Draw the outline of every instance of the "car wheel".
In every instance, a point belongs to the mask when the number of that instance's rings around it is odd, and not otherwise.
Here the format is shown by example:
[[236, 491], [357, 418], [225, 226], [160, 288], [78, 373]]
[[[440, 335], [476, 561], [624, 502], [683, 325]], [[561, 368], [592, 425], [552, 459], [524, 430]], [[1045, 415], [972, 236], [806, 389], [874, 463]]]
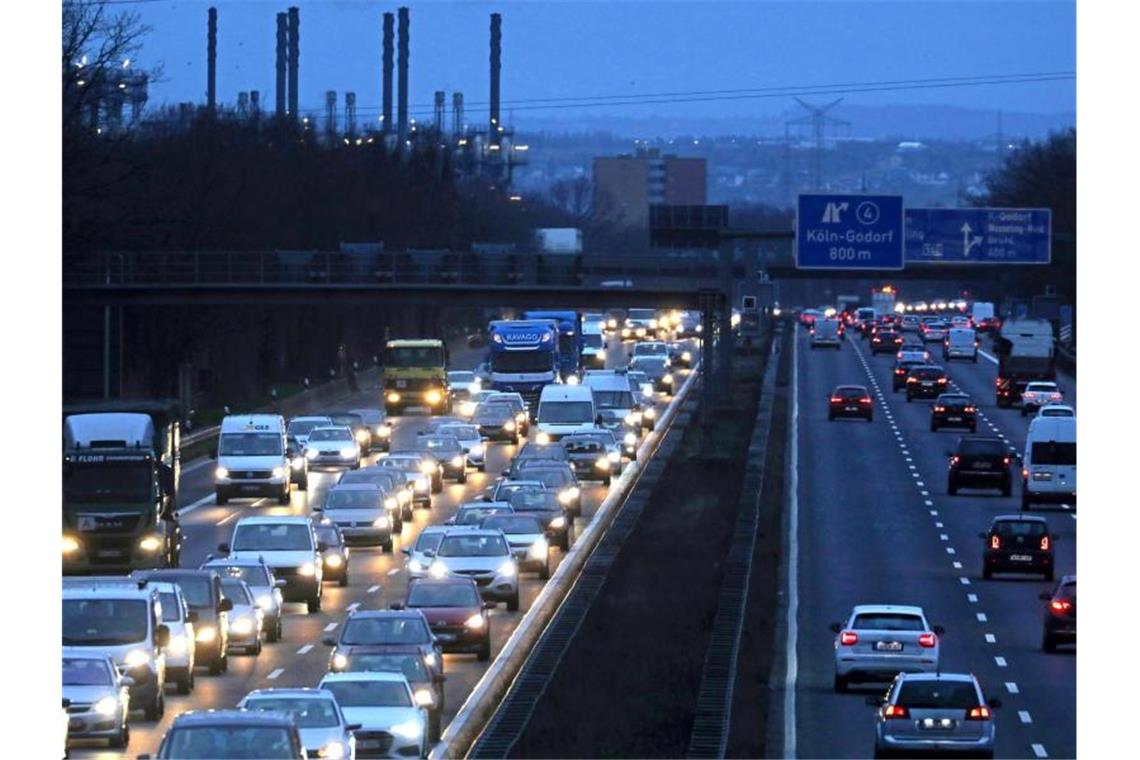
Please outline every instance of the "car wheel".
[[1023, 489], [1021, 503], [1021, 511], [1031, 511], [1031, 502], [1028, 493], [1024, 489], [1024, 484]]
[[118, 734], [110, 739], [108, 746], [112, 749], [123, 749], [128, 746], [130, 738], [129, 727], [125, 720]]
[[467, 475], [465, 469], [458, 477], [456, 482], [459, 484], [466, 484], [467, 480]]
[[1045, 652], [1052, 653], [1056, 652], [1057, 648], [1057, 640], [1047, 631], [1043, 633], [1042, 648]]
[[1044, 579], [1049, 582], [1054, 582], [1054, 571], [1051, 567], [1050, 569], [1043, 573]]
[[486, 466], [485, 462], [480, 464], [476, 466], [476, 468], [478, 472], [486, 472]]
[[539, 576], [538, 576], [540, 580], [549, 580], [550, 576], [550, 571], [549, 560], [547, 560], [546, 564], [543, 565], [539, 572]]
[[508, 611], [514, 612], [519, 610], [519, 595], [516, 589], [515, 593], [507, 602], [507, 607]]
[[1012, 484], [1008, 481], [1003, 484], [1001, 489], [1003, 497], [1010, 497], [1012, 494]]
[[226, 505], [228, 502], [228, 497], [227, 493], [219, 489], [216, 489], [215, 494], [215, 500], [217, 505], [222, 506]]
[[837, 675], [834, 676], [833, 688], [836, 693], [845, 693], [848, 689], [848, 677]]
[[489, 636], [487, 636], [481, 645], [477, 653], [477, 660], [481, 662], [485, 662], [489, 660], [491, 656], [491, 644]]
[[248, 648], [247, 653], [253, 656], [259, 656], [262, 650], [262, 643], [260, 637], [255, 644]]
[[219, 675], [224, 671], [222, 658], [216, 658], [208, 667], [208, 674], [215, 676]]
[[432, 711], [429, 715], [429, 741], [434, 744], [440, 740], [441, 732], [441, 711], [437, 710], [438, 711]]
[[287, 506], [290, 502], [290, 493], [287, 485], [283, 493], [277, 496], [277, 504], [283, 506]]
[[308, 614], [315, 614], [321, 610], [321, 597], [319, 594], [307, 601], [307, 610]]
[[437, 478], [433, 477], [431, 484], [431, 494], [437, 494], [441, 492], [443, 488], [442, 477]]
[[275, 626], [275, 641], [280, 641], [283, 637], [283, 624], [280, 615], [279, 615], [276, 621]]

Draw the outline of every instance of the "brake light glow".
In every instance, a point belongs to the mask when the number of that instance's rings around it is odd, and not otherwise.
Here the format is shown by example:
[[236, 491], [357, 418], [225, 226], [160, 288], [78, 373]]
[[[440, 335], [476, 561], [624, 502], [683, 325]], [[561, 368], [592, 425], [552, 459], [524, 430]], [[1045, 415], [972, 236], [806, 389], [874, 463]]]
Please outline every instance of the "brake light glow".
[[858, 635], [853, 631], [843, 631], [840, 635], [840, 644], [844, 646], [851, 646], [858, 642]]
[[899, 705], [887, 705], [883, 712], [883, 717], [889, 719], [904, 719], [909, 717], [909, 713], [906, 707]]
[[843, 402], [843, 398], [838, 396], [832, 396], [830, 399], [831, 403], [841, 403]]
[[953, 455], [955, 456], [951, 456], [950, 461], [951, 466], [957, 465], [959, 463], [960, 459], [961, 458], [957, 455]]
[[1007, 456], [1003, 457], [1003, 464], [1005, 465], [1009, 465], [1011, 461], [1011, 457], [1010, 456]]
[[1064, 614], [1070, 612], [1073, 606], [1070, 601], [1061, 599], [1063, 600], [1054, 600], [1050, 602], [1050, 610], [1056, 614]]
[[973, 413], [976, 411], [975, 407], [971, 406], [966, 406], [964, 410], [967, 413]]
[[872, 403], [872, 401], [871, 397], [867, 396], [860, 398], [860, 403], [863, 404], [868, 404]]
[[937, 383], [942, 384], [946, 384], [948, 381], [948, 379], [944, 377], [937, 379]]
[[985, 721], [991, 719], [991, 711], [989, 707], [983, 705], [971, 708], [967, 715], [967, 720], [978, 720]]
[[1051, 549], [1051, 544], [1050, 537], [1047, 535], [1041, 537], [1040, 542], [1040, 549], [1043, 551], [1047, 551]]
[[999, 535], [992, 535], [990, 541], [990, 545], [991, 549], [1000, 549], [1001, 545], [1001, 541]]
[[916, 378], [912, 377], [908, 377], [907, 379], [907, 383], [914, 383], [919, 381]]
[[920, 645], [924, 648], [933, 648], [936, 644], [937, 640], [935, 634], [930, 632], [920, 634], [918, 640]]

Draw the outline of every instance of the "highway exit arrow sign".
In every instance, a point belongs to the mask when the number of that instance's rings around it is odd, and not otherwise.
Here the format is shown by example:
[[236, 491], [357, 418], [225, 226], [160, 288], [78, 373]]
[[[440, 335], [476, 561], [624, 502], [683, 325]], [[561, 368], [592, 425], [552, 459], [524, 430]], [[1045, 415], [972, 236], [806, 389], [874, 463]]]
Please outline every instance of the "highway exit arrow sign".
[[802, 194], [798, 197], [796, 227], [796, 267], [800, 269], [867, 270], [901, 270], [904, 266], [903, 200], [901, 196], [878, 195]]
[[905, 255], [907, 264], [1049, 264], [1051, 259], [1051, 213], [1050, 209], [986, 208], [951, 209], [944, 208], [908, 208], [905, 212]]

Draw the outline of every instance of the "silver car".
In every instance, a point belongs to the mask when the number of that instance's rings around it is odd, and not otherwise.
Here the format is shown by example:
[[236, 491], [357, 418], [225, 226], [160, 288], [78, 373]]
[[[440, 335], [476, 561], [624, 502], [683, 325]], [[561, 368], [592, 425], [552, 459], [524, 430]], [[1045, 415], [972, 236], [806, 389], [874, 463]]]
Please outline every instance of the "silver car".
[[549, 544], [545, 535], [544, 525], [534, 515], [517, 515], [512, 512], [493, 514], [483, 518], [479, 524], [480, 528], [501, 530], [507, 539], [520, 570], [537, 572], [540, 580], [548, 580], [551, 572]]
[[486, 472], [485, 448], [477, 426], [465, 424], [450, 424], [439, 426], [436, 431], [441, 435], [455, 437], [459, 442], [466, 456], [468, 464], [472, 465], [480, 472]]
[[292, 717], [298, 728], [307, 755], [312, 758], [322, 758], [350, 760], [356, 757], [355, 740], [352, 731], [355, 724], [348, 723], [333, 693], [324, 689], [306, 688], [271, 688], [253, 690], [236, 705], [238, 709], [284, 713]]
[[393, 546], [392, 523], [390, 513], [396, 509], [396, 498], [377, 485], [366, 483], [336, 485], [328, 491], [325, 503], [318, 510], [339, 528], [346, 543], [356, 543], [382, 546], [384, 551], [390, 552]]
[[107, 738], [111, 749], [124, 749], [129, 741], [128, 715], [129, 711], [129, 686], [133, 684], [133, 679], [120, 675], [109, 656], [69, 651], [65, 646], [62, 661], [62, 694], [68, 717], [68, 736], [76, 738]]
[[189, 694], [194, 687], [195, 653], [195, 633], [193, 620], [197, 617], [196, 613], [191, 613], [186, 600], [177, 583], [152, 581], [151, 583], [159, 592], [160, 602], [162, 610], [162, 623], [170, 629], [169, 641], [164, 649], [167, 681], [176, 683], [178, 694]]
[[943, 632], [940, 626], [930, 626], [921, 607], [877, 604], [855, 606], [845, 624], [835, 623], [830, 627], [836, 635], [834, 646], [835, 669], [834, 688], [836, 692], [845, 692], [852, 681], [889, 680], [899, 673], [937, 672], [939, 658], [939, 637]]
[[254, 596], [245, 582], [237, 578], [221, 576], [222, 592], [225, 598], [230, 600], [233, 606], [228, 619], [228, 646], [233, 649], [242, 648], [248, 654], [259, 655], [262, 649], [262, 635], [264, 628], [264, 614], [257, 604]]
[[346, 718], [361, 727], [354, 731], [358, 751], [369, 756], [392, 757], [425, 757], [428, 749], [428, 711], [417, 704], [410, 686], [403, 673], [384, 671], [327, 673], [318, 684], [320, 688], [333, 692]]
[[[267, 642], [276, 642], [281, 638], [282, 632], [283, 599], [281, 590], [286, 584], [285, 579], [277, 579], [268, 565], [259, 558], [214, 558], [211, 554], [200, 568], [214, 570], [222, 577], [238, 578], [246, 583], [264, 617], [264, 626]], [[168, 650], [168, 670], [170, 665]]]
[[954, 753], [993, 758], [996, 734], [992, 711], [1002, 706], [999, 699], [986, 700], [977, 679], [971, 674], [899, 673], [884, 696], [868, 696], [867, 703], [877, 707], [874, 757], [879, 758], [896, 756], [909, 757], [919, 753]]
[[427, 577], [428, 569], [443, 537], [451, 526], [445, 525], [428, 525], [423, 528], [418, 535], [415, 544], [410, 547], [405, 547], [401, 550], [407, 558], [405, 566], [411, 580]]
[[488, 600], [506, 602], [508, 610], [517, 611], [519, 607], [518, 565], [512, 554], [508, 541], [501, 531], [493, 530], [453, 528], [442, 540], [428, 571], [429, 577], [439, 578], [453, 576], [471, 578], [475, 580], [483, 597]]
[[430, 508], [433, 489], [433, 470], [438, 472], [438, 464], [429, 463], [418, 454], [389, 454], [380, 457], [376, 463], [378, 467], [390, 468], [403, 474], [407, 483], [412, 487], [413, 505], [422, 504]]
[[308, 441], [305, 445], [305, 455], [309, 462], [309, 467], [348, 467], [352, 469], [360, 468], [361, 461], [361, 450], [351, 428], [344, 426], [315, 427], [310, 433]]

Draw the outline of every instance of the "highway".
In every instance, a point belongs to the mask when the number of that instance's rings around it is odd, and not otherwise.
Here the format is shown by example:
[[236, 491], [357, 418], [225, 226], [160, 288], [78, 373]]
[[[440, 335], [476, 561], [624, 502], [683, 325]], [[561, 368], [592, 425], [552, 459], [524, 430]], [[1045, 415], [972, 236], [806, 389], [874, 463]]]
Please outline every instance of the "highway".
[[[265, 645], [259, 657], [231, 653], [228, 673], [212, 677], [199, 667], [195, 691], [184, 697], [167, 690], [165, 716], [158, 722], [144, 721], [139, 713], [132, 714], [130, 744], [122, 754], [107, 749], [104, 742], [72, 741], [72, 757], [114, 758], [154, 752], [175, 716], [189, 709], [232, 708], [247, 693], [256, 688], [314, 686], [326, 671], [331, 650], [320, 642], [323, 636], [334, 632], [352, 609], [386, 609], [391, 601], [402, 600], [408, 583], [400, 548], [412, 545], [423, 526], [445, 522], [463, 502], [474, 500], [507, 466], [517, 447], [504, 444], [489, 444], [486, 473], [470, 471], [465, 486], [445, 479], [443, 492], [433, 496], [432, 510], [416, 509], [414, 521], [406, 522], [391, 555], [370, 547], [351, 548], [349, 587], [326, 582], [321, 612], [308, 616], [301, 605], [287, 605], [282, 641]], [[307, 494], [294, 490], [290, 506], [277, 506], [269, 500], [236, 500], [224, 507], [214, 504], [212, 485], [212, 461], [200, 460], [184, 465], [182, 486], [183, 566], [196, 567], [222, 542], [229, 540], [234, 522], [246, 515], [306, 515], [323, 500], [340, 471], [311, 471]], [[478, 663], [473, 655], [449, 655], [444, 655], [446, 672], [444, 729], [490, 663]], [[492, 612], [492, 653], [496, 656], [543, 586], [533, 572], [522, 575], [520, 611], [510, 614], [502, 604]], [[393, 418], [392, 451], [408, 447], [430, 418], [425, 415]], [[574, 535], [581, 532], [608, 491], [604, 485], [587, 481], [582, 484], [582, 514], [576, 521]], [[379, 390], [369, 388], [334, 406], [379, 406]], [[613, 339], [607, 351], [607, 366], [625, 366], [628, 347]], [[473, 353], [456, 358], [454, 369], [471, 368], [478, 360]], [[657, 406], [659, 414], [668, 400], [659, 394]], [[563, 556], [555, 549], [553, 571]]]
[[[997, 757], [1074, 757], [1076, 753], [1076, 655], [1070, 647], [1049, 655], [1041, 650], [1043, 602], [1037, 596], [1055, 585], [1036, 577], [998, 576], [986, 582], [981, 577], [983, 543], [979, 536], [994, 515], [1020, 512], [1019, 476], [1010, 499], [988, 491], [965, 491], [951, 498], [946, 492], [946, 456], [964, 430], [929, 431], [929, 401], [906, 402], [904, 392], [891, 392], [892, 355], [871, 356], [866, 343], [852, 335], [838, 351], [809, 350], [806, 331], [798, 329], [795, 361], [794, 429], [798, 484], [791, 507], [798, 512], [797, 551], [796, 626], [794, 698], [785, 705], [784, 719], [794, 726], [794, 736], [785, 736], [785, 747], [799, 757], [870, 757], [874, 746], [874, 709], [864, 703], [865, 696], [883, 691], [880, 685], [853, 685], [847, 695], [833, 692], [833, 622], [844, 622], [852, 607], [865, 602], [922, 605], [930, 622], [945, 628], [941, 643], [941, 670], [974, 672], [988, 697], [1001, 698], [1004, 707], [996, 711]], [[1028, 422], [1016, 409], [997, 409], [993, 398], [997, 365], [982, 355], [977, 363], [943, 362], [945, 366], [956, 389], [970, 394], [979, 406], [978, 434], [1001, 435], [1014, 451], [1022, 453]], [[862, 384], [875, 396], [875, 420], [827, 420], [827, 396], [837, 384]], [[1056, 576], [1076, 571], [1076, 511], [1035, 505], [1034, 514], [1045, 514], [1056, 537]], [[1075, 405], [1076, 381], [1062, 378], [1067, 403]]]

